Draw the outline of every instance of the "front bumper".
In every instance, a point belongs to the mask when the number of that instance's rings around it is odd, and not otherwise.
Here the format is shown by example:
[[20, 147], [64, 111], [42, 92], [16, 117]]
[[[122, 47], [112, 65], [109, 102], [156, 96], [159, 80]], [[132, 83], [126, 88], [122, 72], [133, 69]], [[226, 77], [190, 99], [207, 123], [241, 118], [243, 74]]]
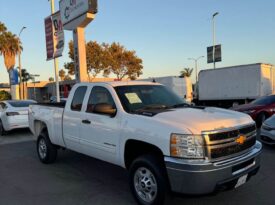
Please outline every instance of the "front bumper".
[[260, 166], [260, 155], [262, 147], [261, 143], [257, 141], [253, 149], [243, 155], [222, 161], [216, 162], [210, 162], [194, 160], [188, 160], [180, 159], [169, 157], [165, 157], [165, 162], [170, 183], [171, 190], [174, 192], [186, 194], [204, 194], [211, 193], [217, 190], [221, 189], [230, 188], [235, 186], [239, 177], [248, 174], [248, 180], [252, 175], [256, 174]]

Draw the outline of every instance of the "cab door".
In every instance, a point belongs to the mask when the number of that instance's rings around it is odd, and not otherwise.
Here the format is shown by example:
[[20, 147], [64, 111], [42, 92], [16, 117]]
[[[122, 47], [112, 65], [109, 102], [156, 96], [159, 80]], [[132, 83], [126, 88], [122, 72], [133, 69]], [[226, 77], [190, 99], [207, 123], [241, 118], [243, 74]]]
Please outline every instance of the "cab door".
[[80, 145], [81, 129], [82, 116], [84, 112], [84, 108], [83, 104], [87, 90], [87, 86], [80, 86], [75, 89], [74, 95], [72, 99], [68, 99], [68, 102], [72, 102], [70, 104], [66, 104], [66, 106], [63, 117], [63, 137], [66, 147], [70, 149], [78, 152], [82, 152], [81, 149]]
[[95, 113], [94, 107], [98, 104], [106, 104], [111, 105], [116, 110], [116, 106], [112, 96], [107, 88], [102, 86], [94, 86], [91, 91], [88, 100], [85, 112], [85, 115], [83, 115], [81, 126], [81, 134], [80, 143], [86, 154], [99, 159], [109, 162], [115, 163], [117, 158], [118, 153], [118, 143], [120, 131], [119, 130], [119, 119], [118, 115], [112, 116], [104, 114]]

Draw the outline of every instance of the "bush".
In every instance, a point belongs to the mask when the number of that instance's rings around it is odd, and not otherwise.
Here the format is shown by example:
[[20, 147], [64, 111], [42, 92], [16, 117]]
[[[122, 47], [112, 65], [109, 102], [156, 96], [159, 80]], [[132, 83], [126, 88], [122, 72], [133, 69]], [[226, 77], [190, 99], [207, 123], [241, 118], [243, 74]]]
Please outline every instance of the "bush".
[[10, 100], [11, 98], [10, 92], [9, 94], [7, 91], [0, 91], [0, 101], [6, 100]]

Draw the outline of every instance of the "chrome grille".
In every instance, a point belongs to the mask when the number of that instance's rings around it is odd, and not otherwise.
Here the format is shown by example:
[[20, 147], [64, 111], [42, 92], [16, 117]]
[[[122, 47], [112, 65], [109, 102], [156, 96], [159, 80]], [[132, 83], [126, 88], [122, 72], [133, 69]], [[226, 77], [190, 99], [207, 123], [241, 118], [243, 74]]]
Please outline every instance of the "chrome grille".
[[[206, 142], [207, 146], [206, 147], [206, 151], [207, 155], [210, 160], [216, 160], [229, 157], [232, 155], [237, 155], [242, 153], [250, 149], [256, 142], [256, 127], [254, 123], [253, 125], [243, 126], [236, 129], [231, 129], [214, 131], [210, 131], [202, 132], [202, 133], [205, 137]], [[237, 142], [240, 136], [244, 136], [242, 144]]]

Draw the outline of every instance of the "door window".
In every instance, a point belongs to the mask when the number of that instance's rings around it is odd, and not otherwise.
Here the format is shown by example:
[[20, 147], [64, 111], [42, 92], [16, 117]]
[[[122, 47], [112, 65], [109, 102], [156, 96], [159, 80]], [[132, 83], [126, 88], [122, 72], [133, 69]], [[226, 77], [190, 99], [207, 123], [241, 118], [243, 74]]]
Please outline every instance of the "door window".
[[97, 104], [107, 104], [112, 105], [113, 108], [115, 108], [115, 104], [113, 99], [110, 93], [106, 88], [98, 86], [95, 86], [92, 90], [90, 95], [89, 98], [86, 112], [91, 113], [93, 113], [94, 106]]
[[78, 87], [75, 92], [74, 95], [71, 105], [71, 110], [76, 111], [81, 111], [81, 110], [83, 103], [83, 102], [87, 88], [86, 86], [80, 86], [82, 87]]

